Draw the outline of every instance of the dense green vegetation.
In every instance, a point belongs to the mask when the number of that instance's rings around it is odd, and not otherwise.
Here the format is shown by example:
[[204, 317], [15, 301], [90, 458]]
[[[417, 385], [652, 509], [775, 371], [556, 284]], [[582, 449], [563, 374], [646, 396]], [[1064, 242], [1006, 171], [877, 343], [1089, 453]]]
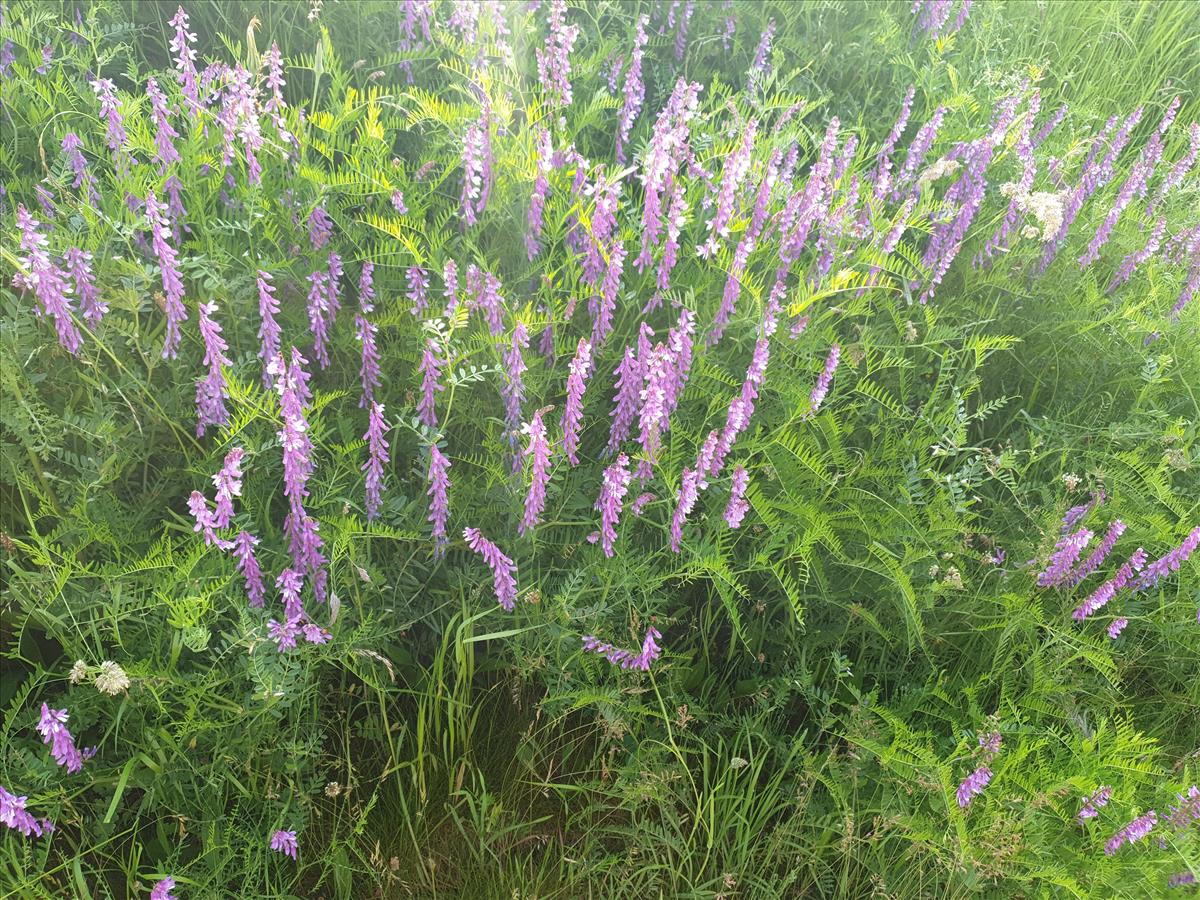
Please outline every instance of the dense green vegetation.
[[[1189, 893], [1199, 868], [1200, 706], [1200, 504], [1200, 32], [1190, 3], [876, 2], [188, 2], [181, 42], [174, 3], [6, 2], [0, 22], [0, 563], [0, 897], [327, 897], [1143, 897]], [[448, 461], [445, 514], [432, 468]]]

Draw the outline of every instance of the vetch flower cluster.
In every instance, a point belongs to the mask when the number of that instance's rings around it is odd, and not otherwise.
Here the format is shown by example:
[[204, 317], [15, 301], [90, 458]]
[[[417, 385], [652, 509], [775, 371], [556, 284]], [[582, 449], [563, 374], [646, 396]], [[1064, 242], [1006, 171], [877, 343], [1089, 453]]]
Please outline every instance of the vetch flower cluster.
[[612, 664], [624, 669], [636, 669], [648, 672], [652, 663], [660, 657], [662, 650], [658, 643], [662, 636], [654, 626], [648, 626], [641, 649], [637, 652], [612, 646], [591, 635], [582, 637], [583, 649], [587, 652], [592, 652], [602, 655]]
[[525, 453], [529, 471], [529, 487], [526, 497], [523, 517], [518, 527], [518, 533], [523, 536], [539, 523], [545, 500], [545, 493], [549, 480], [549, 463], [551, 451], [543, 418], [545, 409], [535, 412], [531, 421], [521, 429], [528, 437], [528, 444]]
[[385, 488], [385, 467], [390, 459], [388, 453], [389, 445], [385, 437], [387, 429], [384, 418], [384, 406], [377, 402], [372, 402], [369, 412], [367, 431], [362, 438], [368, 442], [368, 458], [361, 468], [365, 475], [365, 504], [367, 519], [372, 520], [377, 517], [381, 503], [382, 492]]
[[492, 570], [494, 590], [499, 604], [507, 611], [512, 611], [515, 607], [517, 588], [515, 578], [516, 566], [496, 545], [484, 537], [478, 529], [470, 527], [464, 529], [463, 535], [470, 548], [481, 556]]
[[69, 774], [77, 773], [82, 769], [83, 757], [77, 747], [66, 725], [69, 716], [66, 709], [54, 710], [43, 702], [37, 730], [42, 737], [44, 743], [51, 746], [51, 754], [57, 764], [65, 767]]

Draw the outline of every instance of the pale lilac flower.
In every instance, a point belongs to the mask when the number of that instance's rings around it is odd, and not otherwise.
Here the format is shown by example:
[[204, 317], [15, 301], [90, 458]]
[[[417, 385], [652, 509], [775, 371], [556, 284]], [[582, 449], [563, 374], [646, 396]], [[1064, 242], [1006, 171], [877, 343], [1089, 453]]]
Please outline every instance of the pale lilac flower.
[[1062, 538], [1058, 541], [1045, 569], [1037, 577], [1038, 587], [1051, 587], [1067, 582], [1074, 564], [1093, 536], [1092, 531], [1082, 528]]
[[512, 611], [515, 607], [517, 588], [515, 579], [516, 567], [511, 560], [494, 544], [485, 538], [479, 530], [469, 527], [463, 531], [464, 537], [471, 549], [482, 556], [493, 572], [494, 590], [499, 604], [507, 611]]
[[525, 237], [528, 260], [532, 261], [540, 251], [539, 241], [543, 227], [543, 219], [546, 197], [549, 187], [549, 174], [551, 167], [552, 150], [549, 131], [542, 127], [538, 132], [535, 143], [536, 151], [536, 177], [527, 217], [529, 230]]
[[695, 5], [694, 0], [686, 0], [682, 14], [677, 19], [677, 29], [674, 47], [676, 62], [682, 62], [687, 46], [688, 25], [693, 14]]
[[934, 141], [944, 119], [946, 107], [938, 106], [929, 121], [921, 126], [909, 147], [903, 164], [893, 185], [891, 197], [893, 201], [897, 200], [902, 190], [912, 181]]
[[806, 417], [812, 417], [819, 410], [827, 395], [840, 360], [840, 346], [836, 343], [831, 346], [821, 374], [818, 378], [810, 394], [810, 409]]
[[[223, 148], [222, 163], [226, 168], [233, 162], [235, 139], [240, 139], [243, 145], [249, 180], [253, 185], [261, 182], [261, 167], [255, 155], [263, 143], [259, 113], [258, 88], [252, 81], [251, 74], [240, 64], [231, 68], [225, 67], [225, 90], [221, 99], [221, 108], [216, 118], [222, 127]], [[226, 177], [230, 186], [235, 185], [231, 171]]]
[[771, 18], [762, 34], [747, 76], [746, 92], [751, 93], [766, 80], [770, 73], [770, 64], [771, 46], [776, 27], [775, 19]]
[[987, 766], [980, 766], [966, 777], [957, 789], [956, 794], [958, 804], [962, 809], [968, 807], [974, 797], [981, 793], [993, 777], [993, 771]]
[[1180, 887], [1196, 883], [1196, 876], [1190, 872], [1182, 872], [1170, 876], [1167, 881], [1167, 886], [1170, 888]]
[[458, 272], [457, 263], [452, 259], [447, 259], [444, 264], [443, 269], [444, 295], [448, 299], [445, 313], [447, 317], [453, 317], [458, 301]]
[[658, 244], [665, 211], [673, 205], [675, 214], [669, 223], [678, 235], [678, 216], [683, 214], [683, 188], [676, 184], [680, 164], [690, 157], [688, 142], [690, 135], [690, 124], [698, 109], [699, 84], [690, 84], [681, 78], [677, 83], [667, 103], [659, 114], [643, 162], [639, 176], [644, 188], [644, 198], [642, 224], [642, 249], [635, 263], [640, 272], [651, 262], [651, 248]]
[[[430, 27], [433, 16], [433, 5], [431, 0], [403, 0], [404, 14], [401, 36], [398, 48], [402, 53], [409, 53], [424, 47], [431, 39]], [[413, 84], [412, 61], [406, 59], [400, 64], [406, 73], [408, 83]], [[418, 26], [422, 36], [418, 38]]]
[[1176, 795], [1176, 803], [1170, 807], [1163, 823], [1178, 832], [1197, 822], [1200, 822], [1200, 786], [1192, 785], [1185, 794], [1181, 793]]
[[160, 171], [165, 172], [169, 164], [181, 160], [173, 142], [179, 135], [170, 123], [166, 98], [154, 77], [149, 77], [146, 90], [151, 102], [151, 109], [156, 135], [156, 151], [155, 158], [159, 161]]
[[1111, 524], [1104, 538], [1090, 556], [1071, 572], [1067, 579], [1067, 584], [1073, 586], [1078, 584], [1099, 567], [1112, 549], [1116, 541], [1126, 529], [1125, 523], [1118, 519]]
[[176, 55], [176, 67], [179, 73], [183, 96], [188, 101], [193, 117], [199, 112], [200, 106], [195, 63], [197, 55], [193, 46], [197, 35], [188, 32], [189, 20], [182, 6], [178, 6], [175, 16], [167, 23], [175, 28], [174, 36], [170, 39], [170, 48]]
[[699, 492], [707, 486], [704, 472], [685, 467], [680, 473], [680, 485], [676, 497], [676, 507], [673, 514], [670, 529], [670, 545], [673, 552], [679, 553], [682, 545], [682, 530], [688, 516], [694, 508], [699, 496]]
[[88, 326], [94, 330], [108, 311], [108, 305], [102, 300], [96, 287], [91, 265], [93, 254], [71, 246], [65, 253], [64, 262], [75, 283], [75, 293], [79, 296], [81, 313]]
[[271, 378], [268, 370], [271, 362], [279, 353], [281, 329], [274, 318], [279, 312], [279, 304], [274, 295], [275, 289], [272, 283], [272, 277], [267, 271], [257, 270], [257, 284], [259, 301], [258, 306], [260, 323], [257, 335], [260, 342], [259, 357], [262, 361], [262, 380], [265, 388], [270, 388]]
[[215, 302], [205, 303], [201, 302], [198, 306], [198, 325], [204, 347], [203, 363], [207, 368], [207, 374], [196, 383], [197, 437], [203, 437], [209, 425], [221, 426], [227, 423], [229, 415], [224, 402], [228, 396], [228, 387], [221, 367], [233, 365], [225, 354], [228, 346], [222, 335], [222, 328], [212, 317], [218, 308]]
[[730, 223], [736, 210], [738, 192], [750, 170], [752, 152], [758, 123], [756, 118], [751, 117], [744, 128], [741, 141], [735, 150], [725, 158], [720, 188], [717, 196], [714, 216], [707, 224], [709, 235], [707, 241], [697, 250], [701, 256], [711, 258], [719, 249], [722, 239], [728, 238]]
[[570, 79], [570, 65], [569, 56], [580, 33], [579, 25], [566, 25], [567, 4], [564, 0], [550, 0], [548, 16], [548, 31], [544, 49], [535, 51], [539, 82], [551, 105], [570, 106], [573, 100]]
[[54, 710], [43, 702], [37, 730], [42, 737], [44, 743], [51, 746], [51, 753], [56, 763], [66, 768], [69, 774], [77, 773], [82, 769], [83, 759], [66, 725], [69, 715], [66, 709]]
[[1091, 512], [1103, 504], [1106, 497], [1104, 490], [1100, 490], [1091, 494], [1089, 501], [1071, 508], [1065, 514], [1062, 521], [1061, 530], [1064, 534], [1076, 525]]
[[361, 392], [359, 403], [360, 408], [364, 408], [374, 401], [374, 393], [381, 383], [379, 357], [376, 344], [377, 326], [368, 319], [367, 315], [374, 311], [373, 264], [364, 260], [360, 276], [359, 289], [359, 308], [355, 318], [355, 332], [361, 346], [361, 359], [360, 370]]
[[20, 286], [33, 292], [38, 302], [37, 315], [49, 315], [54, 319], [60, 346], [77, 356], [82, 343], [82, 336], [73, 319], [72, 303], [67, 294], [67, 273], [52, 261], [47, 248], [49, 239], [39, 231], [40, 223], [29, 214], [23, 204], [18, 204], [16, 220], [21, 233], [20, 247], [27, 255], [19, 260], [21, 269], [16, 279]]
[[726, 521], [730, 528], [735, 529], [739, 527], [746, 513], [749, 509], [749, 503], [745, 500], [743, 495], [748, 484], [748, 474], [746, 469], [739, 465], [733, 471], [730, 497], [724, 515]]
[[635, 518], [640, 516], [646, 505], [656, 499], [656, 495], [648, 492], [644, 492], [638, 495], [630, 506], [630, 512]]
[[106, 141], [119, 170], [127, 168], [128, 163], [126, 155], [123, 150], [127, 137], [114, 83], [108, 78], [100, 78], [89, 82], [99, 101], [100, 111], [106, 122]]
[[372, 402], [369, 412], [368, 427], [362, 438], [368, 442], [368, 458], [361, 468], [365, 475], [365, 504], [367, 519], [372, 520], [376, 518], [381, 504], [381, 496], [386, 487], [384, 468], [390, 460], [388, 453], [389, 445], [385, 437], [386, 429], [383, 404]]
[[1090, 795], [1084, 798], [1080, 809], [1077, 815], [1077, 819], [1080, 823], [1090, 818], [1094, 818], [1099, 815], [1098, 810], [1107, 805], [1111, 798], [1112, 788], [1108, 786], [1102, 786]]
[[1176, 163], [1162, 180], [1157, 191], [1153, 205], [1158, 203], [1170, 192], [1180, 185], [1185, 177], [1194, 165], [1200, 152], [1200, 122], [1193, 122], [1189, 129], [1189, 149]]
[[1200, 545], [1200, 526], [1196, 526], [1183, 540], [1178, 546], [1148, 565], [1142, 574], [1136, 586], [1136, 590], [1144, 590], [1153, 586], [1173, 571], [1177, 571], [1180, 567]]
[[628, 467], [628, 457], [621, 453], [614, 462], [604, 470], [601, 492], [595, 503], [595, 508], [601, 512], [601, 525], [599, 534], [604, 552], [607, 557], [612, 557], [614, 544], [617, 537], [615, 527], [618, 523], [624, 498], [629, 488], [631, 477]]
[[42, 62], [34, 71], [41, 75], [47, 74], [49, 64], [53, 59], [53, 45], [48, 43], [42, 47], [41, 54]]
[[271, 850], [279, 852], [290, 857], [296, 861], [298, 857], [298, 849], [297, 832], [290, 830], [277, 830], [272, 834], [269, 845]]
[[449, 517], [448, 490], [451, 485], [448, 474], [451, 465], [449, 459], [441, 453], [436, 444], [430, 444], [430, 460], [428, 472], [429, 487], [426, 492], [430, 499], [430, 510], [427, 518], [432, 526], [432, 536], [435, 542], [435, 556], [441, 556], [448, 541], [446, 526]]
[[[151, 890], [149, 900], [177, 900], [177, 896], [169, 892], [175, 888], [175, 881], [172, 877], [167, 877], [158, 881]], [[179, 11], [182, 12], [182, 7]]]
[[13, 52], [14, 42], [10, 39], [6, 39], [0, 47], [0, 79], [7, 79], [11, 73], [11, 67], [16, 58]]
[[1165, 216], [1159, 216], [1147, 237], [1146, 241], [1142, 248], [1127, 255], [1110, 281], [1106, 290], [1111, 292], [1129, 280], [1140, 265], [1153, 256], [1159, 251], [1166, 228], [1167, 220]]
[[501, 286], [499, 279], [491, 273], [482, 271], [473, 264], [468, 266], [466, 281], [468, 293], [471, 295], [473, 307], [481, 310], [486, 318], [492, 337], [498, 337], [504, 330], [503, 314], [504, 310], [504, 299], [499, 293]]
[[542, 418], [544, 410], [537, 410], [530, 422], [523, 426], [522, 432], [528, 436], [528, 444], [524, 454], [528, 465], [530, 482], [525, 502], [523, 517], [518, 527], [519, 534], [523, 536], [539, 523], [544, 506], [546, 487], [549, 481], [549, 464], [551, 449], [547, 436], [546, 428]]
[[245, 588], [251, 607], [260, 608], [264, 605], [265, 589], [262, 572], [253, 549], [260, 541], [252, 534], [244, 530], [239, 532], [234, 541], [233, 554], [237, 561], [237, 569], [245, 581]]
[[584, 651], [602, 655], [612, 664], [624, 669], [636, 669], [649, 672], [651, 664], [661, 656], [661, 648], [657, 642], [662, 636], [654, 626], [648, 626], [640, 652], [635, 653], [627, 649], [615, 647], [592, 636], [582, 637]]
[[391, 195], [390, 201], [396, 212], [400, 215], [406, 215], [408, 212], [403, 192], [398, 189], [394, 189]]
[[913, 101], [915, 94], [915, 86], [910, 85], [902, 102], [900, 113], [892, 129], [885, 140], [878, 154], [876, 171], [874, 179], [876, 195], [880, 197], [886, 196], [891, 186], [891, 172], [892, 164], [891, 155], [906, 127], [911, 113]]
[[282, 141], [298, 147], [298, 141], [286, 127], [282, 112], [287, 107], [282, 95], [282, 89], [286, 83], [283, 77], [283, 59], [277, 43], [273, 42], [267, 53], [263, 56], [262, 63], [266, 68], [265, 85], [272, 94], [263, 106], [263, 111], [269, 115]]
[[411, 304], [411, 313], [415, 316], [419, 316], [428, 308], [428, 289], [430, 284], [427, 272], [424, 268], [417, 266], [411, 266], [407, 268], [406, 277], [408, 292], [408, 298]]
[[[516, 448], [522, 421], [522, 405], [524, 397], [524, 387], [522, 375], [527, 369], [522, 352], [528, 348], [529, 338], [524, 323], [518, 322], [514, 329], [509, 347], [505, 350], [503, 355], [505, 379], [501, 387], [502, 396], [505, 402], [505, 420], [507, 436], [511, 447]], [[513, 472], [518, 471], [520, 466], [519, 457], [514, 453], [513, 464]]]
[[332, 237], [334, 224], [323, 206], [318, 205], [313, 209], [308, 218], [308, 232], [311, 245], [314, 250], [321, 250]]
[[463, 171], [460, 204], [464, 221], [467, 226], [476, 225], [486, 206], [491, 187], [493, 163], [491, 141], [490, 107], [485, 96], [482, 103], [479, 119], [469, 125], [463, 139], [462, 159]]
[[163, 293], [165, 298], [166, 331], [162, 358], [175, 358], [181, 338], [180, 326], [188, 317], [183, 301], [184, 287], [178, 265], [176, 251], [168, 242], [170, 231], [166, 217], [167, 207], [157, 200], [154, 190], [149, 190], [145, 201], [146, 217], [150, 228], [152, 249], [159, 261]]
[[1129, 623], [1128, 617], [1120, 617], [1111, 622], [1107, 629], [1107, 632], [1110, 639], [1114, 640], [1119, 636]]
[[81, 151], [83, 143], [74, 132], [69, 132], [63, 138], [61, 146], [75, 176], [72, 186], [75, 189], [85, 188], [88, 202], [94, 207], [99, 204], [100, 196], [95, 186], [95, 180], [87, 168], [87, 162]]
[[577, 346], [576, 354], [568, 366], [569, 372], [566, 389], [566, 400], [561, 422], [563, 433], [563, 449], [572, 467], [578, 464], [576, 453], [579, 441], [579, 430], [582, 423], [583, 410], [582, 401], [591, 367], [591, 344], [582, 337]]
[[1138, 548], [1131, 556], [1129, 560], [1120, 567], [1115, 575], [1101, 585], [1077, 608], [1073, 611], [1072, 616], [1075, 621], [1082, 621], [1093, 614], [1105, 605], [1124, 587], [1129, 583], [1135, 574], [1143, 569], [1147, 559], [1147, 555], [1143, 548]]
[[[608, 453], [615, 452], [621, 443], [627, 439], [633, 422], [638, 413], [643, 383], [642, 367], [634, 347], [627, 346], [622, 361], [614, 372], [616, 379], [616, 393], [614, 399], [614, 409], [608, 414], [613, 419], [607, 448]], [[649, 329], [643, 322], [643, 336]]]
[[439, 382], [444, 363], [438, 356], [438, 345], [432, 337], [427, 339], [419, 369], [422, 374], [422, 393], [417, 406], [419, 420], [428, 428], [436, 428], [438, 423], [435, 404], [435, 393], [445, 390]]
[[625, 248], [618, 242], [609, 247], [608, 261], [600, 287], [600, 294], [593, 323], [592, 344], [601, 347], [612, 330], [612, 320], [616, 307], [626, 254]]
[[1117, 852], [1123, 844], [1127, 843], [1131, 845], [1145, 838], [1157, 823], [1157, 814], [1153, 809], [1145, 814], [1134, 819], [1116, 833], [1106, 844], [1104, 849], [1105, 855], [1111, 856]]
[[41, 837], [49, 824], [48, 819], [41, 823], [26, 810], [27, 796], [17, 796], [11, 793], [4, 787], [0, 785], [0, 822], [12, 830], [18, 831], [25, 837], [33, 836]]
[[625, 148], [629, 141], [632, 128], [642, 108], [645, 96], [645, 87], [642, 75], [642, 62], [647, 39], [646, 27], [649, 23], [649, 16], [641, 15], [637, 20], [633, 47], [631, 51], [630, 63], [625, 75], [623, 91], [623, 103], [618, 122], [616, 145], [616, 155], [619, 162], [624, 164], [626, 160]]
[[307, 299], [307, 307], [310, 329], [314, 339], [313, 346], [314, 356], [322, 368], [327, 368], [330, 363], [327, 346], [333, 314], [329, 304], [330, 291], [328, 273], [317, 269], [308, 276], [310, 286]]

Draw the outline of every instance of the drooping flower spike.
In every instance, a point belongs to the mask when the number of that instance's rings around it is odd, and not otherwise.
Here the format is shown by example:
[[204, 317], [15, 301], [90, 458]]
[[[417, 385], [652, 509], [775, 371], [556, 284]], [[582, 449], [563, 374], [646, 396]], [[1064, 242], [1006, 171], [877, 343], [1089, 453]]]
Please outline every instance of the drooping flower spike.
[[498, 603], [507, 611], [512, 611], [515, 607], [517, 588], [515, 578], [516, 566], [496, 545], [484, 537], [478, 529], [469, 527], [464, 530], [463, 535], [470, 548], [481, 556], [491, 569], [493, 573], [494, 589]]

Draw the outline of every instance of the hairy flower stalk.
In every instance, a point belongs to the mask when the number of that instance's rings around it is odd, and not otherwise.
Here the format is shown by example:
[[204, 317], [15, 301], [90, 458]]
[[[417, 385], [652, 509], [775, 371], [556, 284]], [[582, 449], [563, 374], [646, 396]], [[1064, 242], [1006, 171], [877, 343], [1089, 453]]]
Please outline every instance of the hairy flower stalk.
[[191, 115], [194, 119], [200, 110], [200, 103], [195, 62], [197, 55], [193, 46], [197, 35], [188, 31], [189, 21], [183, 7], [179, 6], [175, 15], [168, 23], [175, 30], [170, 42], [170, 50], [176, 54], [176, 64], [182, 89], [182, 93], [189, 106]]
[[551, 450], [543, 417], [545, 410], [537, 410], [530, 422], [523, 426], [522, 432], [528, 436], [528, 442], [524, 455], [529, 469], [529, 487], [526, 497], [523, 516], [518, 528], [519, 535], [523, 536], [539, 523], [545, 502], [546, 487], [549, 481], [549, 465]]
[[730, 497], [724, 515], [726, 521], [730, 528], [739, 528], [745, 515], [749, 509], [749, 504], [744, 498], [744, 493], [748, 485], [748, 472], [744, 467], [739, 465], [733, 471]]
[[636, 669], [648, 672], [652, 663], [661, 656], [661, 648], [657, 642], [662, 639], [661, 633], [652, 626], [648, 626], [640, 651], [636, 652], [622, 648], [618, 648], [589, 635], [582, 638], [584, 652], [596, 653], [605, 657], [610, 663], [623, 669]]
[[180, 156], [173, 142], [179, 136], [170, 123], [167, 100], [155, 78], [151, 77], [147, 82], [146, 92], [151, 102], [151, 109], [156, 135], [156, 149], [155, 158], [159, 164], [160, 172], [165, 173], [167, 168], [171, 163], [180, 161]]
[[1145, 838], [1158, 822], [1157, 813], [1152, 809], [1145, 814], [1134, 819], [1112, 836], [1105, 846], [1104, 851], [1105, 855], [1110, 856], [1115, 854], [1123, 844], [1134, 844]]
[[361, 468], [365, 475], [365, 505], [366, 513], [368, 521], [376, 519], [382, 502], [382, 492], [386, 489], [385, 478], [385, 467], [390, 460], [388, 453], [389, 445], [385, 437], [387, 429], [385, 422], [383, 405], [373, 401], [369, 411], [367, 432], [362, 436], [368, 443], [368, 458]]
[[494, 591], [501, 607], [511, 612], [515, 607], [517, 588], [515, 579], [516, 565], [497, 546], [483, 536], [478, 529], [470, 527], [464, 529], [463, 536], [472, 550], [480, 555], [492, 570]]
[[215, 302], [203, 303], [198, 304], [198, 325], [204, 347], [203, 363], [207, 368], [207, 374], [196, 383], [197, 437], [203, 437], [208, 426], [223, 426], [228, 420], [228, 412], [225, 405], [228, 389], [221, 366], [231, 366], [231, 360], [225, 355], [228, 346], [222, 335], [222, 328], [212, 317], [218, 308]]
[[624, 499], [630, 486], [631, 476], [628, 466], [628, 455], [621, 453], [614, 462], [604, 470], [601, 491], [595, 503], [595, 508], [600, 511], [601, 517], [600, 538], [602, 549], [606, 556], [611, 558], [614, 554], [614, 546], [617, 536], [615, 528], [618, 523]]
[[431, 429], [435, 429], [438, 424], [435, 402], [435, 394], [444, 390], [444, 386], [438, 382], [444, 365], [438, 354], [438, 344], [431, 336], [427, 341], [418, 370], [422, 375], [422, 392], [417, 406], [418, 418], [422, 424]]
[[[519, 441], [519, 434], [523, 420], [522, 407], [524, 396], [523, 374], [527, 369], [523, 354], [529, 344], [529, 336], [524, 324], [519, 321], [513, 331], [509, 346], [503, 353], [505, 379], [500, 389], [505, 405], [505, 420], [507, 436], [511, 448], [515, 451]], [[514, 451], [512, 472], [520, 471], [520, 458]]]
[[380, 359], [376, 343], [378, 327], [366, 317], [374, 311], [373, 264], [369, 261], [363, 261], [360, 277], [358, 294], [359, 298], [359, 307], [355, 317], [355, 332], [361, 346], [361, 358], [360, 371], [361, 393], [358, 407], [363, 408], [374, 402], [376, 389], [381, 385]]
[[1037, 577], [1038, 587], [1050, 587], [1063, 584], [1068, 581], [1073, 565], [1091, 540], [1093, 533], [1086, 528], [1082, 528], [1064, 537], [1058, 541], [1045, 569]]
[[484, 212], [490, 192], [493, 174], [493, 160], [491, 140], [490, 106], [485, 96], [482, 101], [479, 119], [469, 125], [463, 139], [462, 159], [463, 171], [460, 204], [464, 221], [467, 226], [475, 225]]
[[441, 452], [435, 443], [431, 443], [427, 495], [430, 499], [430, 507], [427, 519], [433, 528], [431, 534], [435, 543], [434, 557], [442, 556], [448, 543], [446, 527], [449, 515], [448, 492], [451, 485], [448, 473], [451, 466], [449, 459]]
[[168, 241], [170, 233], [166, 217], [167, 207], [157, 200], [154, 190], [149, 190], [145, 203], [146, 215], [151, 234], [151, 246], [160, 266], [162, 288], [165, 299], [166, 329], [162, 358], [175, 358], [181, 339], [180, 325], [188, 318], [183, 302], [184, 288], [175, 250]]
[[19, 260], [21, 268], [16, 280], [20, 286], [32, 291], [38, 303], [37, 315], [50, 315], [54, 320], [60, 346], [77, 356], [82, 343], [82, 336], [73, 319], [72, 302], [68, 295], [67, 273], [52, 261], [48, 251], [48, 238], [40, 232], [40, 223], [29, 214], [23, 204], [18, 204], [16, 220], [21, 233], [19, 249], [27, 255]]
[[1072, 614], [1073, 620], [1081, 622], [1092, 615], [1113, 599], [1116, 594], [1132, 580], [1134, 575], [1142, 570], [1146, 564], [1147, 554], [1142, 548], [1138, 548], [1131, 556], [1129, 560], [1120, 567], [1115, 575], [1096, 589]]
[[583, 414], [583, 397], [591, 368], [591, 344], [582, 337], [577, 346], [576, 354], [568, 366], [569, 372], [566, 389], [566, 398], [563, 415], [560, 423], [563, 431], [563, 449], [572, 467], [578, 464], [576, 453], [578, 447]]
[[246, 592], [251, 608], [262, 608], [265, 600], [265, 586], [262, 573], [253, 548], [259, 544], [259, 539], [249, 532], [242, 530], [234, 539], [232, 551], [237, 561], [237, 570], [244, 578]]
[[43, 737], [43, 742], [51, 747], [51, 754], [57, 764], [66, 768], [70, 775], [82, 770], [83, 758], [76, 746], [75, 742], [66, 725], [69, 715], [66, 709], [53, 710], [44, 702], [41, 708], [41, 714], [37, 728], [38, 733]]
[[1092, 554], [1072, 571], [1066, 579], [1066, 583], [1071, 586], [1077, 585], [1099, 568], [1112, 549], [1117, 540], [1126, 529], [1125, 524], [1120, 520], [1115, 520], [1110, 526], [1105, 536]]
[[567, 4], [564, 0], [549, 0], [548, 31], [544, 48], [535, 51], [539, 81], [543, 91], [552, 106], [571, 106], [573, 98], [570, 77], [570, 63], [569, 56], [580, 33], [579, 25], [566, 25]]
[[649, 16], [643, 15], [637, 19], [633, 46], [630, 57], [630, 62], [625, 74], [622, 106], [618, 121], [616, 144], [616, 154], [618, 162], [622, 164], [626, 162], [625, 148], [629, 141], [632, 128], [641, 111], [645, 96], [645, 87], [642, 75], [642, 64], [645, 47], [648, 39], [646, 29], [649, 23]]

